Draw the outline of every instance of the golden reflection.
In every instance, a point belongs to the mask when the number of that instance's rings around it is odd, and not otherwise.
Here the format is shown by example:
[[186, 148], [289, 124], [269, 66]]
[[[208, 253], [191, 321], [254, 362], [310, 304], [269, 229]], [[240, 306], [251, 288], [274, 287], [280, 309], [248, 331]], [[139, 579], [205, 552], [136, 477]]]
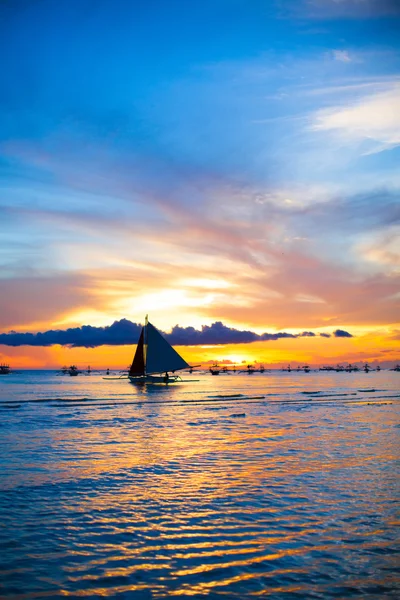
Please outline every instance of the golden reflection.
[[[107, 588], [103, 587], [91, 587], [88, 589], [73, 590], [63, 589], [61, 591], [62, 596], [69, 597], [67, 596], [80, 597], [105, 597], [114, 596], [118, 594], [123, 594], [131, 592], [144, 591], [144, 590], [148, 591], [149, 587], [146, 583], [122, 585], [113, 585]], [[164, 586], [155, 586], [151, 589], [162, 591], [164, 590]], [[30, 593], [26, 598], [34, 598]], [[55, 595], [52, 591], [50, 595]], [[41, 593], [39, 597], [44, 597]], [[17, 599], [20, 600], [21, 596]]]
[[[179, 589], [170, 591], [169, 595], [174, 596], [187, 595], [194, 596], [194, 595], [207, 593], [212, 589], [220, 587], [224, 587], [245, 582], [254, 579], [259, 580], [287, 574], [288, 575], [292, 574], [294, 571], [289, 569], [277, 569], [272, 572], [243, 573], [223, 579], [216, 580], [209, 582], [203, 582], [193, 585], [187, 584], [182, 585]], [[280, 587], [272, 586], [274, 587], [268, 586], [268, 591], [265, 589], [257, 591], [252, 590], [251, 595], [266, 595], [272, 592], [278, 591], [287, 592], [296, 591], [301, 589], [305, 586], [295, 585], [290, 586]], [[301, 570], [297, 570], [294, 572], [298, 573], [302, 571]]]

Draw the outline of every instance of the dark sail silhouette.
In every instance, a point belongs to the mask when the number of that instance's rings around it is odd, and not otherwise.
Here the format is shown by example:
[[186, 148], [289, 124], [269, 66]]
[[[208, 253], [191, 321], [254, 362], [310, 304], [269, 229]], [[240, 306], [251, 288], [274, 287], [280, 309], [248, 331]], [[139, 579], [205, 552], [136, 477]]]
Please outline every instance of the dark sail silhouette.
[[142, 328], [136, 351], [134, 356], [132, 364], [129, 371], [129, 376], [131, 377], [136, 376], [140, 376], [145, 374], [144, 354], [144, 328]]
[[[152, 324], [148, 320], [146, 315], [145, 324], [141, 332], [133, 361], [128, 374], [131, 381], [138, 382], [146, 381], [171, 383], [177, 380], [179, 376], [171, 375], [167, 373], [191, 367], [178, 353]], [[156, 375], [163, 373], [165, 375]]]

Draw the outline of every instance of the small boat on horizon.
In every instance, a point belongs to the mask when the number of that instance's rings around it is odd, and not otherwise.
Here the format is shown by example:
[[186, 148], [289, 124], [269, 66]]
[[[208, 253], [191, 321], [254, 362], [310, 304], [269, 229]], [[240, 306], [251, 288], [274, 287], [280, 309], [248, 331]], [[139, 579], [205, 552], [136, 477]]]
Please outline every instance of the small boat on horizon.
[[71, 365], [68, 370], [69, 375], [72, 376], [78, 376], [78, 375], [80, 372], [76, 365]]
[[210, 368], [209, 370], [211, 374], [215, 376], [220, 374], [221, 370], [221, 369], [218, 364], [219, 363], [214, 363]]
[[142, 328], [135, 354], [128, 375], [129, 380], [133, 383], [160, 383], [169, 384], [181, 380], [180, 375], [175, 375], [175, 371], [192, 368], [178, 353], [152, 324], [148, 321], [148, 317], [146, 316], [145, 324]]
[[11, 373], [11, 370], [9, 365], [4, 363], [2, 364], [0, 364], [0, 375], [6, 375]]
[[350, 363], [343, 369], [347, 372], [355, 372], [359, 371], [359, 367]]

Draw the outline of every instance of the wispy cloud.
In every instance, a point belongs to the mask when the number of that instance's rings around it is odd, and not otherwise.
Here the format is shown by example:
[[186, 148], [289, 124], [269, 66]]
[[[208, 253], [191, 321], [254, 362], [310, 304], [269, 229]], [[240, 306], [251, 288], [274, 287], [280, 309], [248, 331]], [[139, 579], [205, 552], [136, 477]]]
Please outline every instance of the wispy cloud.
[[340, 137], [344, 142], [369, 142], [367, 148], [363, 151], [363, 155], [382, 152], [400, 145], [400, 84], [395, 84], [392, 88], [384, 92], [370, 96], [367, 96], [353, 104], [349, 104], [345, 107], [338, 106], [318, 111], [314, 117], [310, 128], [315, 131], [333, 133]]
[[2, 290], [0, 296], [0, 327], [6, 327], [56, 321], [66, 312], [80, 309], [85, 304], [94, 304], [95, 300], [89, 277], [81, 273], [54, 273], [48, 272], [45, 276], [32, 272], [23, 276], [9, 278], [0, 280]]
[[335, 60], [346, 63], [351, 62], [352, 60], [348, 51], [344, 50], [333, 50], [332, 53]]

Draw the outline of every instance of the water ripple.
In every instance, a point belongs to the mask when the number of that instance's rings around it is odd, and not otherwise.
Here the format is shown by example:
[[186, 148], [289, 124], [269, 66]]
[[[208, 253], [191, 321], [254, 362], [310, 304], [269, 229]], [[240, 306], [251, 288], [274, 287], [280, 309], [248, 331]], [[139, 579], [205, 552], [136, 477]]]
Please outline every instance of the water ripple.
[[368, 389], [362, 373], [346, 379], [340, 374], [271, 374], [250, 379], [245, 375], [217, 381], [205, 376], [197, 386], [137, 390], [125, 381], [107, 382], [94, 376], [71, 382], [48, 373], [23, 377], [13, 383], [0, 382], [3, 414], [0, 444], [1, 471], [0, 518], [0, 555], [1, 598], [32, 600], [36, 598], [203, 598], [246, 598], [263, 596], [276, 600], [284, 598], [397, 598], [400, 594], [398, 574], [399, 416], [398, 374], [368, 374]]

